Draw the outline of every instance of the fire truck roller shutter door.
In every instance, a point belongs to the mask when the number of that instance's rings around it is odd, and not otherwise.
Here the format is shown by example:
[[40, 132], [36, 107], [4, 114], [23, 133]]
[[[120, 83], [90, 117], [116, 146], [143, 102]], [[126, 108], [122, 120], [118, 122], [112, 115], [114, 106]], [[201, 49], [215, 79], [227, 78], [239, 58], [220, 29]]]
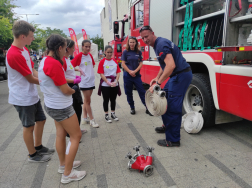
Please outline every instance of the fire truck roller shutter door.
[[209, 77], [207, 74], [199, 73], [194, 73], [193, 76], [192, 81], [187, 90], [184, 99], [183, 104], [183, 108], [182, 113], [185, 114], [190, 112], [191, 111], [196, 111], [202, 114], [204, 121], [204, 126], [211, 126], [215, 124], [215, 108], [213, 100], [212, 92], [210, 84]]

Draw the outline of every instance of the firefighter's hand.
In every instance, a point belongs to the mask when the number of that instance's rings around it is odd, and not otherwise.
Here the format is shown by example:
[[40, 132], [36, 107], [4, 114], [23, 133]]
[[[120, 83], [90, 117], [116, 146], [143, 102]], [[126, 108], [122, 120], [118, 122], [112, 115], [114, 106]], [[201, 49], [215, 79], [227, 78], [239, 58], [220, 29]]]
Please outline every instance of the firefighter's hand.
[[154, 86], [158, 84], [153, 84], [149, 89], [149, 90], [152, 94], [154, 90]]
[[136, 76], [134, 71], [130, 70], [129, 73], [132, 77], [135, 77]]
[[155, 78], [151, 80], [150, 85], [151, 87], [152, 85], [152, 84], [156, 83], [158, 80], [159, 79]]

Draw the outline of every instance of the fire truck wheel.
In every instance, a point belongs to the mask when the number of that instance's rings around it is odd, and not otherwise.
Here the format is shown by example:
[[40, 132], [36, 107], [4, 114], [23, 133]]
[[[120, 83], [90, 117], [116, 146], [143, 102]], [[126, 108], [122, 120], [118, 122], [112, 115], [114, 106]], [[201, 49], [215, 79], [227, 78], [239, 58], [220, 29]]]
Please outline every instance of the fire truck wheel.
[[194, 73], [193, 76], [192, 81], [187, 90], [184, 98], [183, 105], [183, 111], [182, 109], [183, 114], [185, 114], [191, 111], [196, 111], [203, 114], [202, 115], [204, 120], [204, 127], [209, 126], [211, 126], [215, 124], [215, 108], [213, 100], [209, 77], [207, 74], [199, 73]]

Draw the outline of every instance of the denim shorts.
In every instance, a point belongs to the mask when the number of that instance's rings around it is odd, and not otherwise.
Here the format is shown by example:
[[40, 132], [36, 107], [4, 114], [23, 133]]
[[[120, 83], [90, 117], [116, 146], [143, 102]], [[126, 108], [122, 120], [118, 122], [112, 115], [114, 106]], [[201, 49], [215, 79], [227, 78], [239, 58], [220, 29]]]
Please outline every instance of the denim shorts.
[[14, 105], [15, 108], [19, 114], [19, 117], [21, 121], [23, 126], [26, 127], [30, 127], [35, 125], [35, 122], [39, 121], [43, 121], [46, 120], [46, 117], [42, 108], [40, 100], [35, 104], [30, 106], [22, 106]]
[[55, 121], [60, 122], [69, 118], [73, 115], [75, 114], [75, 112], [72, 105], [66, 108], [62, 109], [53, 109], [48, 107], [47, 108], [45, 104], [44, 107], [44, 108], [48, 115], [55, 120]]

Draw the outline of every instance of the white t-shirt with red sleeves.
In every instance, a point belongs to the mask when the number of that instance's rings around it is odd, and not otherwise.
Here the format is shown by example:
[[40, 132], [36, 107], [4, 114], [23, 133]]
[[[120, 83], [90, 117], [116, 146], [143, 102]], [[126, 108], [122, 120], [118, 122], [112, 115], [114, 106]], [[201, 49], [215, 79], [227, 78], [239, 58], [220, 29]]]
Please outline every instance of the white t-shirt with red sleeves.
[[65, 77], [68, 79], [72, 79], [73, 81], [76, 77], [75, 71], [73, 66], [68, 58], [64, 56], [63, 59], [63, 63], [64, 61], [63, 67], [65, 71]]
[[28, 81], [25, 77], [26, 76], [32, 74], [33, 74], [33, 70], [34, 64], [30, 57], [30, 55], [28, 49], [24, 47], [25, 48], [21, 49], [17, 47], [12, 45], [9, 49], [6, 56], [6, 64], [8, 72], [8, 77], [9, 97], [8, 102], [11, 104], [21, 106], [30, 106], [37, 103], [39, 99], [38, 93], [36, 85], [29, 82]]
[[59, 86], [63, 85], [67, 83], [66, 80], [65, 75], [63, 67], [60, 62], [49, 56], [46, 56], [41, 60], [38, 71], [38, 74], [40, 86], [41, 91], [43, 92], [45, 105], [50, 108], [55, 109], [63, 109], [68, 107], [72, 105], [73, 101], [72, 99], [72, 95], [67, 95], [63, 94], [59, 87]]
[[87, 88], [94, 87], [95, 85], [95, 80], [94, 69], [93, 67], [95, 64], [93, 57], [90, 53], [86, 54], [85, 54], [82, 52], [79, 53], [79, 54], [75, 56], [73, 60], [71, 62], [74, 67], [79, 66], [79, 67], [85, 74], [85, 76], [81, 75], [81, 82], [79, 83], [79, 87], [82, 88]]
[[[107, 76], [112, 76], [116, 77], [117, 73], [121, 72], [120, 68], [117, 62], [113, 59], [108, 60], [108, 59], [105, 58], [103, 59], [99, 62], [98, 70], [97, 73], [102, 74], [104, 74], [105, 78]], [[102, 86], [109, 87], [110, 87], [105, 81], [104, 83], [103, 81]], [[106, 79], [110, 82], [111, 82], [111, 79], [109, 78]], [[118, 82], [117, 85], [118, 87]]]

